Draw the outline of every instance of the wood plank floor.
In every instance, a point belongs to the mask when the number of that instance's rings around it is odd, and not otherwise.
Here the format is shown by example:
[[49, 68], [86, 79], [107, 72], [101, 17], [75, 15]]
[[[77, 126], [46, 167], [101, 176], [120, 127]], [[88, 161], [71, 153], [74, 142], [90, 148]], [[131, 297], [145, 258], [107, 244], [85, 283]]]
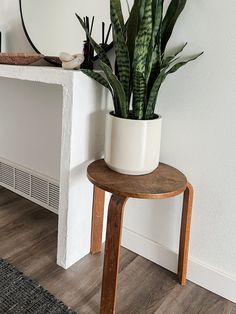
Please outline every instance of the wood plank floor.
[[[64, 270], [56, 265], [57, 219], [56, 215], [26, 200], [7, 190], [0, 187], [0, 257], [6, 259], [27, 275], [36, 280], [53, 294], [80, 314], [95, 314], [99, 313], [100, 292], [102, 271], [103, 255], [91, 256], [90, 254], [68, 270]], [[145, 259], [123, 248], [122, 251], [119, 284], [117, 313], [126, 314], [151, 314], [155, 313], [178, 314], [186, 313], [193, 314], [197, 313], [222, 314], [236, 314], [236, 305], [190, 282], [183, 288], [177, 283], [175, 275]]]

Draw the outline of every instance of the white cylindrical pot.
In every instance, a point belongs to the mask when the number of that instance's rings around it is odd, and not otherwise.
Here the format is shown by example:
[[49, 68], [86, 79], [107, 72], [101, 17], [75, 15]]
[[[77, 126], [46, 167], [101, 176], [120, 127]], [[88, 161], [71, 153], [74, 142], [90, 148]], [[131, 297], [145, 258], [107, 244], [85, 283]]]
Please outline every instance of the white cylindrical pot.
[[141, 120], [125, 119], [116, 117], [110, 113], [106, 117], [105, 144], [105, 162], [111, 169], [120, 173], [132, 175], [141, 175], [150, 173], [158, 167], [159, 163], [161, 136], [161, 132], [162, 120], [161, 116], [156, 116], [156, 118], [151, 120]]

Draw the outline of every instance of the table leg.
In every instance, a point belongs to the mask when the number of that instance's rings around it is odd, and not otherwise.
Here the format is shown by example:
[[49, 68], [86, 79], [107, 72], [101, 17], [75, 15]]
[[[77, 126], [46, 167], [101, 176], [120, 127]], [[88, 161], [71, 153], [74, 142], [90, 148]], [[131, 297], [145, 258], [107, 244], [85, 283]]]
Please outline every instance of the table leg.
[[111, 314], [115, 313], [115, 309], [117, 286], [118, 276], [119, 262], [120, 246], [122, 231], [123, 215], [123, 211], [127, 198], [119, 196], [112, 195], [109, 205], [108, 212], [107, 228], [106, 239], [105, 252], [103, 274], [102, 288], [101, 299], [101, 303], [100, 314]]
[[92, 220], [91, 235], [91, 248], [90, 250], [92, 254], [96, 254], [101, 252], [102, 240], [103, 223], [104, 211], [104, 205], [105, 191], [99, 188], [94, 185], [93, 198]]
[[189, 239], [190, 235], [191, 215], [192, 211], [193, 195], [193, 188], [189, 182], [184, 193], [183, 205], [182, 214], [181, 230], [180, 237], [179, 253], [178, 270], [178, 277], [179, 281], [182, 286], [186, 285], [187, 266], [188, 262]]

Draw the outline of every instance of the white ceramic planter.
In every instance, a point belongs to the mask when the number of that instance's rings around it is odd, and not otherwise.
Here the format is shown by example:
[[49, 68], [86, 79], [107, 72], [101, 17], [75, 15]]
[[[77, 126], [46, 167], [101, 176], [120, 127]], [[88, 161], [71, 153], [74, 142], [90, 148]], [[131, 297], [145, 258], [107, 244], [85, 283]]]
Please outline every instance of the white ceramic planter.
[[150, 120], [135, 120], [118, 118], [109, 113], [106, 117], [105, 146], [105, 161], [111, 169], [120, 173], [134, 175], [141, 175], [150, 173], [158, 167], [159, 163], [162, 119], [160, 115], [156, 119]]

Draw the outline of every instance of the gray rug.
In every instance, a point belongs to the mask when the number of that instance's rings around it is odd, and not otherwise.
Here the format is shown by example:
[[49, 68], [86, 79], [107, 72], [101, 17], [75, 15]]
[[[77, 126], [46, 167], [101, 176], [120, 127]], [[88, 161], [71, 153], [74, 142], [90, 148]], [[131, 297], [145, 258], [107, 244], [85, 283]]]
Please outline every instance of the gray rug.
[[55, 314], [75, 314], [75, 312], [71, 310], [65, 305], [60, 301], [58, 300], [46, 290], [40, 286], [37, 282], [33, 281], [25, 276], [21, 273], [14, 267], [4, 260], [0, 259], [0, 314], [42, 314], [46, 313]]

